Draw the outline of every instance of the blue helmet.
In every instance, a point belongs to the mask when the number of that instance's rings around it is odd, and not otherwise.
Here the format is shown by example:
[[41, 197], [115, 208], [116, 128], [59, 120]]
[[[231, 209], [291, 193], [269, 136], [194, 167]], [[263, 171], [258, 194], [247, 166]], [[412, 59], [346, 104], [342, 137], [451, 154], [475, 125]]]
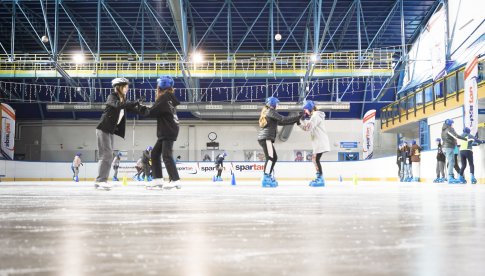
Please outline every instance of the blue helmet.
[[174, 81], [172, 77], [168, 76], [161, 76], [161, 77], [157, 79], [157, 86], [161, 89], [172, 88], [174, 85]]
[[228, 155], [227, 152], [223, 152], [222, 156], [223, 154], [223, 157], [226, 157]]
[[75, 154], [77, 155], [75, 156], [81, 156], [83, 154], [79, 152]]
[[276, 106], [280, 101], [275, 97], [268, 97], [266, 100], [266, 105], [270, 106], [271, 107], [276, 107]]
[[303, 108], [304, 109], [311, 111], [314, 109], [315, 105], [315, 103], [313, 101], [309, 100], [308, 100], [304, 103]]
[[152, 146], [148, 146], [146, 150], [149, 151], [151, 151], [153, 149]]
[[412, 145], [416, 145], [416, 140], [412, 140], [411, 143]]
[[436, 138], [436, 142], [441, 142], [441, 138]]
[[445, 122], [446, 125], [450, 126], [455, 122], [451, 119], [446, 119]]
[[117, 156], [122, 156], [122, 153], [120, 152], [118, 152]]
[[469, 134], [470, 134], [471, 130], [469, 129], [471, 128], [465, 127], [463, 131], [464, 133]]

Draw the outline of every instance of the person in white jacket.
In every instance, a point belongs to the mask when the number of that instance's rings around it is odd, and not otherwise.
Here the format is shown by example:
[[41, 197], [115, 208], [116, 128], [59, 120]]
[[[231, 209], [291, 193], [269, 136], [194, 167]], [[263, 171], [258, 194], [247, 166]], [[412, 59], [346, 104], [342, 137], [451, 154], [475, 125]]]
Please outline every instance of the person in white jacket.
[[312, 157], [312, 161], [315, 166], [316, 170], [316, 178], [310, 182], [309, 186], [316, 187], [321, 187], [325, 186], [323, 176], [322, 167], [320, 161], [323, 154], [330, 151], [330, 144], [328, 136], [325, 127], [324, 123], [326, 115], [323, 111], [318, 111], [314, 102], [310, 100], [305, 102], [303, 108], [304, 114], [301, 120], [301, 124], [299, 126], [305, 131], [309, 131], [311, 135], [312, 147], [313, 153]]
[[77, 153], [74, 158], [72, 163], [71, 167], [74, 173], [73, 179], [75, 182], [79, 182], [79, 167], [83, 165], [81, 158], [82, 153]]

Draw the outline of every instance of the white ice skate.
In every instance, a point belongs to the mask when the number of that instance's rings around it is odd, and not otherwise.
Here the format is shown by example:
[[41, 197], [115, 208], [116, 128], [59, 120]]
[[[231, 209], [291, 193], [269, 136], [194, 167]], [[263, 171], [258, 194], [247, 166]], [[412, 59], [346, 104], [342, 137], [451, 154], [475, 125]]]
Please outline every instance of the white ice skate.
[[167, 183], [164, 184], [163, 188], [166, 189], [172, 189], [174, 188], [181, 189], [181, 185], [180, 180], [176, 180], [178, 181], [171, 181]]
[[106, 181], [104, 182], [95, 182], [94, 187], [96, 188], [94, 189], [102, 190], [106, 190], [108, 191], [112, 189], [112, 184]]
[[159, 190], [163, 188], [165, 184], [163, 178], [157, 178], [150, 182], [145, 182], [145, 188], [148, 190]]

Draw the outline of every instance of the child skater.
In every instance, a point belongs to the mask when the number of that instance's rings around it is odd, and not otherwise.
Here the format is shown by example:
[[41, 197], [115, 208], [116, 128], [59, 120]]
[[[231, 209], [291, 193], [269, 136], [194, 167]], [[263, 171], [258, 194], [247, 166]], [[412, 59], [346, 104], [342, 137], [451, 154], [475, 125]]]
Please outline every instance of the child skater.
[[223, 162], [226, 156], [227, 158], [227, 154], [228, 153], [224, 152], [220, 154], [216, 157], [215, 163], [215, 167], [217, 171], [218, 172], [216, 178], [215, 176], [215, 181], [223, 181], [221, 175], [224, 168], [223, 163]]
[[325, 184], [323, 177], [322, 167], [320, 161], [323, 154], [330, 151], [330, 145], [329, 138], [326, 131], [324, 122], [325, 118], [325, 113], [317, 110], [317, 109], [313, 101], [307, 100], [303, 107], [304, 114], [300, 126], [304, 131], [309, 131], [311, 135], [312, 147], [312, 161], [315, 167], [316, 171], [316, 178], [309, 183], [309, 186], [316, 187], [323, 187]]
[[485, 141], [480, 140], [476, 139], [473, 135], [470, 134], [470, 128], [466, 127], [465, 126], [462, 136], [467, 138], [467, 141], [460, 141], [460, 152], [461, 166], [459, 180], [462, 185], [468, 183], [464, 177], [464, 172], [466, 168], [467, 164], [467, 160], [470, 167], [470, 180], [472, 184], [476, 184], [478, 182], [474, 176], [474, 163], [472, 146], [478, 144], [478, 145], [484, 143]]
[[74, 158], [73, 162], [72, 163], [72, 169], [74, 173], [73, 179], [75, 182], [79, 182], [79, 167], [83, 165], [81, 158], [82, 153], [77, 153]]
[[[149, 108], [142, 108], [146, 116], [156, 118], [157, 122], [157, 141], [151, 152], [152, 169], [153, 179], [153, 184], [148, 184], [147, 188], [162, 188], [170, 189], [175, 187], [181, 189], [180, 179], [173, 156], [173, 144], [177, 139], [179, 131], [179, 123], [176, 111], [176, 106], [180, 104], [174, 93], [174, 80], [169, 76], [163, 76], [157, 79], [156, 98], [154, 105]], [[161, 159], [161, 155], [169, 176], [169, 183], [164, 183], [162, 172]]]
[[139, 113], [138, 109], [139, 103], [137, 102], [131, 102], [126, 99], [126, 95], [129, 89], [129, 81], [125, 78], [114, 78], [111, 83], [114, 91], [108, 96], [105, 109], [104, 110], [99, 123], [96, 129], [97, 142], [99, 158], [98, 167], [98, 175], [95, 181], [95, 188], [109, 190], [113, 187], [108, 181], [109, 174], [112, 160], [114, 156], [113, 149], [114, 139], [114, 135], [124, 138], [125, 134], [126, 112]]
[[442, 148], [441, 139], [442, 138], [436, 138], [437, 148], [437, 155], [436, 157], [437, 161], [436, 170], [437, 178], [432, 182], [437, 183], [441, 183], [447, 181], [445, 177], [445, 170], [444, 172], [445, 166], [446, 158]]
[[114, 171], [113, 180], [114, 181], [119, 181], [118, 176], [118, 172], [121, 156], [122, 155], [121, 152], [117, 152], [119, 153], [114, 157], [112, 164], [112, 167]]
[[148, 146], [143, 152], [141, 157], [143, 170], [143, 177], [145, 181], [152, 181], [151, 170], [151, 153], [153, 149], [152, 146]]
[[275, 164], [277, 161], [277, 155], [273, 144], [275, 140], [277, 132], [277, 125], [290, 125], [298, 122], [299, 124], [300, 115], [288, 116], [286, 117], [279, 114], [276, 110], [279, 100], [275, 97], [268, 97], [260, 115], [259, 122], [260, 129], [258, 135], [258, 142], [263, 149], [265, 156], [264, 174], [262, 182], [262, 187], [277, 187], [277, 182], [272, 176]]

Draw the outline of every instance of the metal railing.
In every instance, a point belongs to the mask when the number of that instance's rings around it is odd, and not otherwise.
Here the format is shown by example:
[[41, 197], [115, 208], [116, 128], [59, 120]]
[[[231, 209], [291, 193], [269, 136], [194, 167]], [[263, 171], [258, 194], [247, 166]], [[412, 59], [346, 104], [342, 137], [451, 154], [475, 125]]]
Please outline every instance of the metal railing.
[[[464, 73], [465, 67], [463, 66], [441, 78], [416, 89], [412, 92], [392, 103], [380, 109], [381, 129], [389, 127], [401, 122], [405, 122], [411, 118], [416, 117], [418, 111], [423, 113], [430, 112], [436, 109], [436, 104], [443, 103], [445, 107], [449, 101], [459, 101], [459, 96], [463, 93], [464, 83]], [[478, 86], [485, 85], [483, 66], [485, 64], [485, 60], [480, 60], [482, 70], [479, 69]]]
[[[190, 60], [184, 61], [182, 56], [175, 54], [144, 54], [143, 59], [133, 54], [101, 54], [98, 60], [93, 55], [84, 55], [84, 62], [75, 62], [73, 57], [77, 54], [63, 54], [57, 57], [58, 64], [75, 78], [82, 73], [87, 72], [96, 77], [103, 77], [103, 73], [109, 72], [110, 76], [115, 75], [145, 74], [157, 76], [162, 73], [169, 74], [173, 76], [181, 76], [184, 68], [190, 71], [192, 76], [199, 77], [260, 77], [278, 75], [299, 76], [304, 75], [310, 62], [315, 62], [315, 76], [319, 76], [319, 71], [336, 72], [347, 75], [356, 74], [361, 74], [386, 76], [391, 74], [393, 69], [393, 56], [401, 49], [392, 47], [381, 49], [375, 49], [362, 53], [360, 60], [358, 52], [345, 52], [323, 53], [314, 58], [311, 53], [283, 53], [273, 58], [270, 53], [239, 53], [234, 55], [220, 54], [206, 54], [202, 62], [194, 62]], [[0, 54], [0, 71], [3, 71], [2, 78], [9, 71], [14, 78], [20, 71], [27, 71], [34, 75], [42, 75], [48, 77], [58, 77], [57, 74], [47, 76], [46, 72], [55, 72], [52, 66], [52, 57], [47, 54], [16, 54], [13, 60], [9, 60], [9, 56]]]

